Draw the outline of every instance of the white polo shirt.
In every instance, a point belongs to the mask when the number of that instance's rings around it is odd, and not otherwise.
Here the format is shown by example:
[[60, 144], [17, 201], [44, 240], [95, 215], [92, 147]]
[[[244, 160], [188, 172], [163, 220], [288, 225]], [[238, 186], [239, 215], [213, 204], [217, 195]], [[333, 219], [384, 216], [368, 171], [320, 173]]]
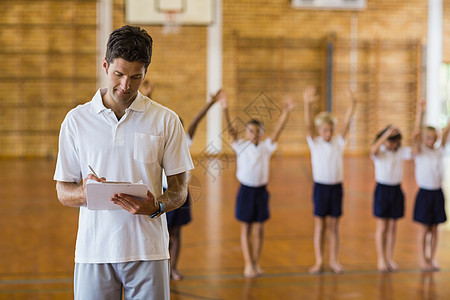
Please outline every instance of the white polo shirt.
[[[113, 111], [104, 107], [101, 95], [106, 94], [106, 89], [98, 90], [90, 102], [72, 109], [67, 115], [61, 126], [58, 156], [54, 180], [66, 182], [78, 182], [91, 173], [87, 165], [91, 165], [98, 175], [112, 181], [138, 182], [142, 180], [157, 199], [162, 193], [161, 181], [163, 167], [168, 175], [174, 175], [190, 170], [193, 166], [183, 128], [177, 115], [173, 112], [139, 93], [136, 99], [126, 111], [124, 116], [118, 121]], [[124, 210], [91, 210], [81, 206], [79, 216], [79, 224], [76, 244], [75, 259], [76, 263], [117, 263], [131, 261], [168, 259], [168, 233], [165, 214], [152, 220], [149, 216], [131, 214]]]
[[[166, 189], [168, 188], [167, 177], [163, 169], [162, 182], [162, 186], [165, 190]], [[193, 141], [189, 134], [186, 133], [186, 139], [189, 149], [192, 145]]]
[[415, 169], [415, 176], [417, 185], [421, 188], [429, 190], [436, 190], [441, 188], [443, 180], [443, 176], [444, 172], [443, 167], [443, 163], [444, 149], [441, 147], [435, 149], [431, 149], [421, 144], [421, 152], [414, 155]]
[[375, 179], [377, 183], [388, 185], [398, 185], [401, 183], [403, 174], [403, 161], [408, 160], [412, 158], [411, 149], [410, 147], [401, 147], [396, 151], [391, 151], [386, 148], [385, 145], [381, 145], [377, 154], [378, 155], [371, 155], [372, 160], [374, 161], [375, 171]]
[[236, 154], [237, 158], [237, 169], [236, 176], [241, 184], [252, 187], [259, 187], [268, 184], [269, 173], [270, 157], [277, 148], [277, 144], [272, 142], [270, 138], [267, 138], [256, 146], [250, 140], [242, 140], [240, 139], [232, 143], [232, 147]]
[[307, 136], [307, 142], [310, 149], [313, 178], [314, 182], [322, 184], [326, 184], [330, 185], [335, 184], [342, 183], [343, 179], [343, 152], [346, 144], [346, 140], [339, 133], [328, 142], [325, 141], [322, 137], [318, 136], [314, 138]]

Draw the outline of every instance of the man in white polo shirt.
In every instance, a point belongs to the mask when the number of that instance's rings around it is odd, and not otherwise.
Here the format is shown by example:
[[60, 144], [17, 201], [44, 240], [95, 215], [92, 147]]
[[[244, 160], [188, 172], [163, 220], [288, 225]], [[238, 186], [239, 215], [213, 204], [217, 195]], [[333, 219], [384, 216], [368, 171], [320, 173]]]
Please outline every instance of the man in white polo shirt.
[[[122, 290], [126, 299], [170, 299], [168, 237], [165, 213], [182, 205], [187, 195], [187, 173], [193, 166], [183, 128], [177, 114], [142, 95], [138, 90], [146, 74], [152, 52], [152, 39], [145, 30], [132, 26], [125, 26], [112, 32], [109, 38], [103, 66], [108, 79], [108, 88], [98, 90], [91, 101], [72, 109], [67, 115], [61, 126], [58, 156], [55, 175], [58, 198], [63, 205], [80, 208], [75, 257], [74, 288], [75, 299], [122, 299]], [[89, 179], [98, 181], [143, 182], [148, 186], [147, 199], [139, 200], [124, 194], [114, 195], [110, 201], [123, 208], [118, 210], [91, 210], [86, 207], [85, 182]], [[162, 170], [167, 174], [168, 190], [162, 194]], [[91, 174], [90, 165], [98, 175]]]

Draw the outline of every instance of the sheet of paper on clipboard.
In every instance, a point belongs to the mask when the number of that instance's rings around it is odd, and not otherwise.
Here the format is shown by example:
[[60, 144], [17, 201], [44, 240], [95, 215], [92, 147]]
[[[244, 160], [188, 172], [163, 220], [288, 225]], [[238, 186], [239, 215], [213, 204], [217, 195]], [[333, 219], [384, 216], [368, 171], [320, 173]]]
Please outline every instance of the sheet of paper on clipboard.
[[115, 210], [122, 209], [121, 207], [115, 204], [110, 200], [114, 194], [120, 194], [118, 193], [127, 194], [133, 196], [137, 198], [145, 198], [147, 195], [147, 186], [142, 183], [127, 183], [105, 182], [100, 182], [88, 180], [86, 184], [87, 202], [87, 208], [93, 210]]

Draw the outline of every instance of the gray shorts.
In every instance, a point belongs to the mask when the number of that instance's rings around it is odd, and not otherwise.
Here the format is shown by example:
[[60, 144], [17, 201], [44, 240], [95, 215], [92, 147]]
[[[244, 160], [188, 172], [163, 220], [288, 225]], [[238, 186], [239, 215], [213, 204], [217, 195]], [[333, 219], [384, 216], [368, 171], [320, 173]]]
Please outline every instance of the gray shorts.
[[121, 263], [101, 264], [94, 264], [76, 263], [74, 273], [74, 299], [79, 300], [99, 300], [103, 299], [108, 300], [122, 300], [122, 288], [124, 292], [124, 299], [142, 300], [153, 299], [157, 300], [170, 299], [170, 269], [169, 260], [159, 260], [157, 261], [141, 261]]

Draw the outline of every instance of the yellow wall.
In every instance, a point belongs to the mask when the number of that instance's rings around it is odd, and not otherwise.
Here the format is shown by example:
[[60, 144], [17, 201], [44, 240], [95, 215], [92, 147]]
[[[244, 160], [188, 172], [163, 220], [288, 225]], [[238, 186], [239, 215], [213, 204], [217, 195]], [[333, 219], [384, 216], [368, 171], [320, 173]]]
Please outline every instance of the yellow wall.
[[[349, 154], [366, 152], [375, 132], [388, 123], [397, 123], [404, 132], [408, 144], [414, 113], [414, 102], [423, 93], [421, 66], [422, 45], [426, 45], [427, 23], [427, 0], [398, 1], [394, 0], [368, 1], [367, 9], [359, 12], [341, 11], [304, 11], [291, 8], [289, 1], [269, 0], [240, 1], [236, 0], [223, 0], [223, 87], [228, 92], [232, 117], [246, 121], [249, 117], [248, 110], [261, 96], [279, 108], [284, 94], [292, 94], [299, 102], [281, 139], [278, 152], [288, 154], [307, 153], [303, 121], [302, 88], [310, 84], [318, 86], [321, 95], [318, 109], [325, 109], [326, 41], [333, 42], [333, 112], [341, 121], [348, 102], [345, 92], [350, 82], [350, 21], [353, 16], [358, 18], [358, 70], [356, 76], [358, 83], [356, 95], [360, 101], [350, 136]], [[36, 157], [53, 156], [57, 150], [57, 137], [60, 123], [67, 111], [76, 105], [90, 100], [96, 89], [96, 1], [57, 1], [5, 0], [0, 2], [1, 15], [0, 56], [5, 70], [0, 76], [0, 157], [27, 156]], [[186, 126], [206, 101], [206, 55], [207, 29], [203, 26], [182, 26], [178, 33], [163, 35], [162, 26], [144, 26], [154, 38], [154, 54], [148, 76], [155, 85], [153, 98], [176, 111], [182, 118]], [[449, 5], [444, 2], [444, 60], [449, 61], [450, 17]], [[125, 0], [115, 0], [113, 12], [114, 28], [125, 24]], [[192, 150], [195, 155], [205, 149], [206, 129], [204, 120], [199, 126]], [[270, 132], [279, 115], [274, 115], [265, 119], [266, 131]]]

